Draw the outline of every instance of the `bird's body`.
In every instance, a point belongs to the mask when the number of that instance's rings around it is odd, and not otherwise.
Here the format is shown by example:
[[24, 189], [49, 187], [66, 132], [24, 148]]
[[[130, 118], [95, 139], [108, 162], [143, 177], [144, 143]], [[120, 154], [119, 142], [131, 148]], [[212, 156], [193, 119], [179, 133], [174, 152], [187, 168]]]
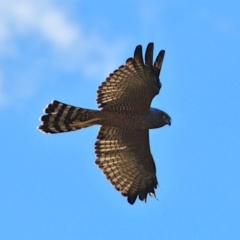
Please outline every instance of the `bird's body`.
[[133, 204], [138, 196], [140, 200], [146, 200], [147, 193], [154, 197], [154, 190], [157, 186], [156, 169], [150, 150], [149, 141], [149, 129], [158, 128], [171, 123], [171, 118], [163, 111], [150, 107], [152, 99], [160, 90], [161, 84], [158, 78], [161, 68], [164, 55], [164, 50], [159, 53], [154, 64], [152, 63], [153, 51], [153, 45], [151, 42], [147, 48], [145, 58], [145, 65], [142, 58], [142, 50], [141, 46], [137, 46], [134, 54], [134, 58], [129, 58], [126, 63], [107, 78], [105, 82], [99, 87], [97, 101], [100, 105], [101, 110], [93, 110], [80, 108], [65, 104], [55, 100], [46, 107], [45, 112], [47, 114], [41, 117], [42, 125], [38, 128], [42, 131], [48, 133], [56, 133], [72, 131], [97, 124], [101, 126], [95, 146], [95, 151], [97, 158], [96, 163], [119, 192], [128, 197], [129, 203]]
[[161, 121], [159, 116], [163, 113], [159, 110], [158, 109], [150, 108], [149, 110], [143, 111], [122, 111], [118, 112], [108, 111], [101, 111], [101, 115], [103, 120], [99, 121], [100, 126], [101, 125], [105, 125], [114, 127], [118, 127], [136, 129], [152, 129], [161, 127], [166, 124], [164, 123], [166, 122]]

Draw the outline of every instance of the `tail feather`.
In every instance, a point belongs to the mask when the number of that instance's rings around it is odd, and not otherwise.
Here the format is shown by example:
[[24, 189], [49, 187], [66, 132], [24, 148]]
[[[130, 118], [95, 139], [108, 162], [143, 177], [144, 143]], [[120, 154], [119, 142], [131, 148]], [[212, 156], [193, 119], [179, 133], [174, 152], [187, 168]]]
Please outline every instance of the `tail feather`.
[[93, 113], [96, 111], [76, 107], [65, 104], [55, 100], [44, 109], [44, 112], [47, 114], [40, 117], [40, 121], [43, 123], [37, 128], [41, 131], [47, 133], [56, 133], [72, 131], [80, 129], [94, 124], [96, 119], [92, 119], [89, 117], [94, 117], [89, 113]]

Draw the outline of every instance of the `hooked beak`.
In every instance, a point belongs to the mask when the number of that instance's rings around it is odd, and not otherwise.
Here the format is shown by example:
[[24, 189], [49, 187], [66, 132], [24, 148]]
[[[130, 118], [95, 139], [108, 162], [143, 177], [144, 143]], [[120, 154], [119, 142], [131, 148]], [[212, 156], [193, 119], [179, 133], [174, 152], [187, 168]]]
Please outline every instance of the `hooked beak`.
[[167, 123], [170, 127], [171, 125], [171, 119], [168, 119]]

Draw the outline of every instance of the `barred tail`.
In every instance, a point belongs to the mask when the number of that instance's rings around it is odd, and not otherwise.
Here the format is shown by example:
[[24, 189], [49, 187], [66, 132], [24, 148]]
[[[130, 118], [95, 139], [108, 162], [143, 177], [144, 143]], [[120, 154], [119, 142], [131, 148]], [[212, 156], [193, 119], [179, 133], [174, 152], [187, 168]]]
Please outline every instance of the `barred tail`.
[[72, 106], [62, 103], [58, 101], [55, 100], [47, 106], [43, 111], [47, 114], [40, 117], [40, 121], [43, 123], [37, 128], [41, 131], [47, 133], [56, 133], [72, 131], [76, 130], [96, 124], [97, 124], [97, 120], [100, 120], [96, 117], [98, 112], [99, 111], [85, 109]]

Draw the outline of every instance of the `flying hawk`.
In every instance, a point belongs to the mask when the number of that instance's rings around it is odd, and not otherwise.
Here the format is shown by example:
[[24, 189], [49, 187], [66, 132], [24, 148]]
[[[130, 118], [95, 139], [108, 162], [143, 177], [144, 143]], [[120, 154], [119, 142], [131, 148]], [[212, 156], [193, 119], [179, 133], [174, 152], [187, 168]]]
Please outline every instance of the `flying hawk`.
[[153, 62], [153, 43], [149, 43], [146, 50], [144, 62], [142, 54], [142, 46], [138, 45], [134, 52], [134, 57], [127, 59], [126, 63], [110, 74], [97, 90], [97, 100], [100, 110], [93, 110], [76, 107], [54, 100], [44, 109], [45, 115], [40, 118], [41, 124], [38, 129], [46, 133], [59, 133], [77, 130], [97, 124], [101, 126], [95, 143], [96, 163], [117, 190], [121, 192], [123, 196], [126, 196], [129, 203], [133, 205], [137, 197], [141, 200], [146, 202], [147, 194], [155, 198], [155, 193], [154, 189], [158, 186], [156, 175], [156, 167], [150, 150], [149, 139], [149, 129], [159, 128], [167, 124], [171, 126], [171, 117], [164, 111], [150, 107], [153, 97], [159, 93], [161, 87], [161, 83], [159, 77], [165, 52], [164, 50], [160, 51], [154, 63]]

